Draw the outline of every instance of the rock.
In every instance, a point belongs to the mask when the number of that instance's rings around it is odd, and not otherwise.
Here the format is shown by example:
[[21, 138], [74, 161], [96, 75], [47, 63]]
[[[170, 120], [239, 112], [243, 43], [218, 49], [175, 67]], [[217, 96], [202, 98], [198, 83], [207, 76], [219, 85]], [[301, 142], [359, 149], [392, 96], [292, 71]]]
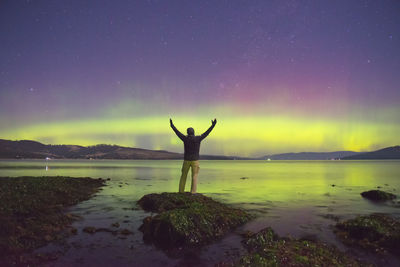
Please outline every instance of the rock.
[[108, 232], [113, 234], [117, 234], [117, 232], [118, 231], [107, 228], [97, 228], [90, 226], [83, 228], [83, 230], [84, 232], [92, 234], [99, 232]]
[[240, 234], [243, 238], [248, 238], [253, 235], [254, 235], [254, 233], [250, 231], [249, 232], [248, 230]]
[[268, 227], [267, 227], [255, 234], [249, 235], [249, 237], [244, 240], [244, 246], [250, 251], [255, 251], [261, 249], [261, 251], [264, 247], [269, 245], [278, 240], [278, 236], [275, 233], [272, 228]]
[[118, 228], [120, 227], [120, 224], [117, 222], [114, 223], [110, 225], [113, 227]]
[[96, 228], [95, 232], [108, 232], [114, 234], [118, 233], [116, 232], [118, 231], [107, 228]]
[[250, 220], [251, 216], [245, 211], [220, 203], [200, 194], [180, 193], [164, 193], [160, 194], [152, 194], [146, 195], [137, 202], [145, 211], [158, 212], [159, 214], [144, 218], [142, 226], [138, 229], [143, 232], [143, 240], [153, 243], [162, 248], [168, 248], [186, 246], [195, 246], [208, 243], [222, 236], [232, 229]]
[[331, 214], [324, 214], [320, 215], [320, 216], [326, 219], [328, 219], [338, 222], [340, 220], [339, 216]]
[[337, 223], [335, 227], [335, 233], [343, 242], [349, 245], [353, 245], [377, 252], [384, 252], [386, 249], [396, 253], [400, 253], [400, 220], [391, 217], [383, 214], [373, 214], [366, 216], [359, 216], [353, 219], [352, 219]]
[[[0, 177], [0, 266], [44, 266], [45, 258], [38, 259], [33, 255], [36, 248], [42, 247], [55, 240], [60, 241], [75, 232], [69, 230], [73, 221], [80, 217], [66, 212], [66, 208], [88, 199], [96, 193], [104, 185], [104, 181], [99, 179], [66, 177], [56, 176], [38, 177], [26, 176], [24, 177]], [[34, 260], [28, 263], [22, 259]]]
[[125, 235], [129, 235], [133, 234], [133, 232], [127, 229], [122, 229], [120, 232], [120, 234]]
[[281, 238], [274, 232], [272, 228], [268, 227], [255, 234], [251, 235], [242, 241], [243, 244], [247, 250], [247, 254], [243, 255], [239, 259], [232, 263], [221, 263], [217, 266], [369, 266], [368, 264], [362, 263], [351, 256], [341, 251], [334, 247], [321, 242], [286, 238]]
[[83, 232], [90, 233], [90, 234], [94, 234], [96, 232], [96, 228], [91, 226], [89, 226], [84, 228], [83, 227]]
[[361, 195], [363, 197], [373, 201], [383, 201], [392, 200], [396, 198], [396, 195], [384, 191], [378, 190], [369, 190], [371, 191], [362, 192]]

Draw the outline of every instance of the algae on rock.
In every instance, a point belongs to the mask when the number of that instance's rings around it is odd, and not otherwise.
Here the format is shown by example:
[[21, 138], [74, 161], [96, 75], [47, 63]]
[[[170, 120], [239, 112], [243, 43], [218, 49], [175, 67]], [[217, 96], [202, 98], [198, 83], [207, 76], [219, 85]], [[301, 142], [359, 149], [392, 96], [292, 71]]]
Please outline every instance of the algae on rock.
[[396, 219], [384, 214], [373, 214], [366, 216], [359, 216], [353, 219], [337, 223], [335, 227], [335, 233], [343, 242], [349, 245], [354, 245], [377, 252], [384, 252], [388, 250], [398, 254], [400, 251], [400, 220]]
[[143, 233], [144, 240], [151, 242], [161, 247], [165, 248], [185, 246], [193, 246], [205, 244], [222, 236], [232, 229], [249, 221], [252, 216], [246, 212], [240, 209], [234, 208], [216, 201], [210, 198], [200, 194], [182, 193], [163, 193], [159, 194], [151, 194], [143, 196], [137, 203], [146, 211], [157, 212], [159, 214], [145, 218], [140, 229]]
[[368, 264], [362, 263], [346, 253], [340, 251], [336, 248], [321, 242], [297, 239], [285, 238], [281, 238], [274, 232], [272, 228], [267, 227], [257, 233], [249, 235], [243, 242], [248, 252], [237, 261], [233, 263], [223, 263], [219, 266], [369, 266]]
[[[36, 260], [35, 255], [28, 255], [35, 249], [45, 245], [54, 240], [61, 240], [67, 233], [76, 234], [76, 228], [70, 228], [71, 223], [79, 217], [65, 213], [65, 208], [71, 206], [88, 199], [105, 185], [105, 180], [101, 179], [62, 177], [30, 177], [0, 177], [0, 265], [41, 265]], [[39, 258], [39, 262], [47, 257]]]

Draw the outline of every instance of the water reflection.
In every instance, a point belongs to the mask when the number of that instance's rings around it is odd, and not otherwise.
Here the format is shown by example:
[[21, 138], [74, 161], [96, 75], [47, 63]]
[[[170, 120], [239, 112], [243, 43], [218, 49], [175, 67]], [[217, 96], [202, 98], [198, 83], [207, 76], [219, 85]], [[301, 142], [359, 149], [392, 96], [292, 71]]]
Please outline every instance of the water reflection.
[[[366, 202], [361, 200], [358, 194], [363, 190], [372, 189], [380, 186], [384, 190], [391, 192], [399, 190], [400, 182], [398, 178], [400, 171], [399, 161], [271, 161], [201, 161], [201, 168], [199, 178], [199, 191], [205, 194], [213, 195], [217, 198], [222, 197], [232, 203], [249, 203], [253, 202], [262, 203], [268, 201], [277, 201], [306, 206], [312, 203], [327, 205], [333, 198], [337, 201], [359, 200], [361, 206]], [[39, 176], [54, 175], [84, 177], [95, 177], [110, 178], [114, 181], [128, 182], [130, 187], [111, 186], [110, 190], [115, 194], [128, 194], [137, 199], [146, 192], [176, 191], [180, 174], [181, 161], [134, 161], [112, 160], [53, 160], [49, 161], [37, 160], [0, 161], [0, 172], [2, 176]]]
[[[256, 231], [267, 226], [272, 226], [279, 235], [290, 235], [295, 237], [312, 236], [342, 246], [334, 237], [330, 227], [337, 218], [343, 219], [359, 214], [368, 214], [374, 212], [384, 212], [400, 217], [400, 209], [395, 205], [375, 204], [361, 198], [360, 193], [380, 186], [383, 190], [397, 194], [400, 189], [400, 161], [240, 161], [236, 161], [201, 161], [198, 187], [198, 191], [221, 201], [242, 207], [255, 213], [259, 218], [244, 226], [242, 230]], [[79, 244], [78, 249], [71, 248], [57, 264], [63, 265], [76, 264], [75, 260], [84, 257], [84, 263], [101, 264], [108, 261], [123, 264], [134, 262], [138, 265], [146, 265], [150, 259], [162, 266], [174, 266], [179, 259], [170, 259], [166, 255], [150, 246], [143, 245], [141, 234], [137, 229], [148, 214], [137, 209], [135, 202], [144, 194], [167, 191], [177, 192], [182, 161], [69, 160], [17, 160], [0, 161], [0, 176], [64, 176], [104, 178], [110, 178], [105, 188], [95, 197], [72, 208], [71, 212], [75, 212], [82, 216], [83, 220], [76, 222], [74, 226], [80, 229], [86, 226], [108, 227], [113, 223], [118, 222], [124, 227], [135, 230], [135, 235], [125, 240], [115, 240], [108, 235], [100, 235], [90, 236], [82, 234], [73, 238], [68, 242]], [[240, 247], [240, 242], [234, 245], [232, 240], [241, 240], [231, 236], [216, 244], [210, 245], [209, 249], [218, 250], [213, 255], [207, 254], [208, 247], [199, 257], [206, 262], [218, 262], [224, 254], [221, 250], [228, 250], [233, 247]], [[89, 249], [96, 243], [96, 253]], [[125, 257], [116, 259], [117, 254]], [[127, 248], [134, 247], [134, 252]], [[190, 189], [190, 181], [186, 189]]]

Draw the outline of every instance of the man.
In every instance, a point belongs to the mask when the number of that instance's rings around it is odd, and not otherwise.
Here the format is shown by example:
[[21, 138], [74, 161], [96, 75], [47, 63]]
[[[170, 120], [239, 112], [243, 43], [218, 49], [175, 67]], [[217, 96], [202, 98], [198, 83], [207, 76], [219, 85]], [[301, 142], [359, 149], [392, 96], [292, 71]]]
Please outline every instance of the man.
[[189, 170], [191, 167], [192, 176], [191, 193], [196, 193], [197, 187], [197, 178], [199, 170], [199, 156], [200, 144], [203, 139], [207, 137], [212, 130], [216, 124], [216, 119], [212, 120], [212, 124], [210, 128], [200, 136], [195, 136], [194, 128], [187, 128], [187, 136], [183, 135], [174, 125], [171, 118], [170, 121], [170, 125], [176, 134], [184, 143], [184, 159], [182, 168], [182, 172], [179, 185], [179, 192], [184, 192], [187, 176]]

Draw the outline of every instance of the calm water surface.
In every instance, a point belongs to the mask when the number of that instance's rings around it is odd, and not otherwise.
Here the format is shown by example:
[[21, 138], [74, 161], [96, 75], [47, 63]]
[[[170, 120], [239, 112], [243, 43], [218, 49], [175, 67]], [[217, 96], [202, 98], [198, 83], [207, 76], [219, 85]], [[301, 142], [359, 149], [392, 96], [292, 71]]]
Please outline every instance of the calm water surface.
[[[334, 244], [343, 250], [347, 249], [333, 235], [331, 227], [335, 224], [330, 215], [345, 219], [361, 214], [369, 214], [375, 212], [389, 213], [400, 218], [400, 203], [384, 204], [374, 204], [360, 197], [360, 192], [380, 187], [384, 190], [398, 195], [400, 188], [400, 161], [204, 161], [200, 161], [198, 191], [217, 200], [250, 210], [259, 217], [221, 240], [195, 253], [177, 256], [167, 255], [152, 246], [143, 244], [141, 232], [137, 230], [144, 218], [150, 214], [137, 209], [135, 202], [145, 194], [157, 192], [177, 192], [182, 161], [76, 160], [54, 160], [50, 161], [36, 160], [0, 161], [0, 176], [65, 176], [103, 178], [111, 178], [106, 187], [90, 200], [80, 203], [69, 211], [81, 215], [83, 219], [74, 223], [79, 234], [68, 239], [65, 244], [53, 245], [40, 249], [45, 251], [62, 250], [64, 254], [52, 266], [78, 265], [93, 266], [105, 265], [164, 266], [189, 265], [210, 266], [243, 251], [239, 234], [247, 230], [256, 231], [270, 225], [279, 235], [286, 236], [316, 238]], [[108, 227], [115, 222], [119, 222], [122, 228], [131, 229], [135, 234], [123, 238], [106, 233], [87, 234], [80, 231], [87, 226]], [[186, 189], [190, 189], [190, 177]]]

